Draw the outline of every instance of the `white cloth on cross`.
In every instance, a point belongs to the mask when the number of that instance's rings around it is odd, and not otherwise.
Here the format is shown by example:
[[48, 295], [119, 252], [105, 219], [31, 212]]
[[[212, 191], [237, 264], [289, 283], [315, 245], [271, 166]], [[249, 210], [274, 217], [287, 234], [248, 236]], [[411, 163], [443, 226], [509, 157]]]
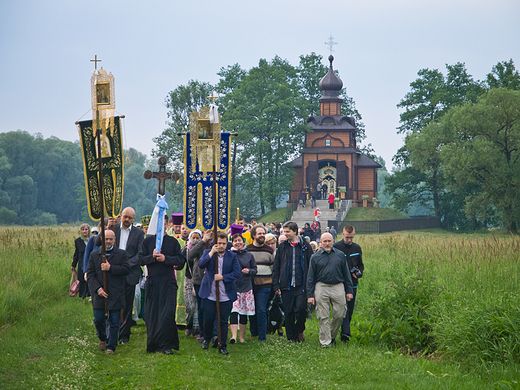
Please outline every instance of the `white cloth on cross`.
[[152, 214], [147, 234], [150, 235], [156, 235], [156, 251], [159, 252], [162, 246], [163, 237], [165, 233], [164, 222], [164, 213], [168, 206], [165, 200], [165, 196], [163, 195], [157, 194], [157, 203]]
[[209, 117], [210, 123], [219, 123], [218, 106], [214, 104], [210, 104]]

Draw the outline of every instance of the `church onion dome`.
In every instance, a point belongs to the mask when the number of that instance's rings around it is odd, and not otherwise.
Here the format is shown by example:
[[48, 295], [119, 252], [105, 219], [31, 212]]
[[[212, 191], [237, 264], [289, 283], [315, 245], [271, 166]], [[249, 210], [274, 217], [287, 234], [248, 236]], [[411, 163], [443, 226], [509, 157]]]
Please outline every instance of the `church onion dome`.
[[323, 91], [323, 96], [339, 96], [339, 91], [343, 88], [343, 83], [341, 79], [336, 75], [333, 69], [332, 63], [335, 58], [331, 55], [329, 56], [330, 66], [328, 72], [324, 77], [320, 80], [319, 85], [320, 90]]

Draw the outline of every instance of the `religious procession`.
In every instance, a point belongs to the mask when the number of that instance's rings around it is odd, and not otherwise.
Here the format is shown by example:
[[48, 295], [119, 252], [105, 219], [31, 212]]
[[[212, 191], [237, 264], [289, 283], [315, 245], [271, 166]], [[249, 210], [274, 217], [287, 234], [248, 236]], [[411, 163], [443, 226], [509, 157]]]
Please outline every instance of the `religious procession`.
[[[77, 122], [83, 154], [86, 189], [90, 218], [100, 223], [96, 228], [82, 223], [80, 237], [76, 239], [71, 272], [79, 276], [70, 291], [91, 302], [99, 350], [111, 355], [116, 352], [117, 346], [131, 343], [132, 328], [141, 320], [145, 322], [147, 339], [146, 352], [171, 355], [180, 349], [178, 332], [184, 332], [205, 350], [216, 348], [221, 355], [229, 355], [228, 345], [252, 341], [267, 342], [267, 334], [277, 334], [292, 343], [305, 342], [305, 321], [315, 313], [319, 321], [319, 342], [321, 349], [336, 345], [336, 339], [347, 342], [351, 336], [350, 323], [354, 309], [357, 288], [364, 271], [361, 247], [354, 243], [355, 231], [354, 226], [345, 226], [341, 232], [343, 238], [336, 243], [337, 230], [321, 225], [320, 218], [325, 212], [334, 213], [337, 198], [345, 199], [341, 172], [346, 162], [319, 164], [311, 160], [307, 167], [307, 182], [290, 193], [290, 199], [303, 209], [310, 198], [312, 213], [306, 222], [291, 220], [284, 222], [258, 223], [253, 219], [247, 223], [237, 207], [235, 219], [230, 218], [230, 150], [233, 133], [222, 131], [215, 94], [210, 95], [211, 105], [192, 112], [188, 132], [177, 134], [184, 139], [183, 212], [169, 214], [166, 193], [167, 179], [180, 184], [181, 173], [167, 171], [167, 157], [159, 157], [159, 172], [144, 171], [145, 179], [158, 179], [156, 207], [137, 224], [134, 207], [123, 207], [124, 167], [120, 116], [114, 116], [115, 102], [114, 77], [102, 68], [97, 70], [97, 55], [91, 80], [92, 120]], [[331, 55], [329, 71], [319, 84], [324, 95], [321, 110], [333, 115], [337, 114], [341, 99], [337, 97], [343, 83], [333, 72]], [[325, 202], [329, 209], [321, 211], [316, 202]], [[341, 122], [340, 127], [354, 127], [352, 122]], [[302, 160], [293, 164], [302, 171]]]

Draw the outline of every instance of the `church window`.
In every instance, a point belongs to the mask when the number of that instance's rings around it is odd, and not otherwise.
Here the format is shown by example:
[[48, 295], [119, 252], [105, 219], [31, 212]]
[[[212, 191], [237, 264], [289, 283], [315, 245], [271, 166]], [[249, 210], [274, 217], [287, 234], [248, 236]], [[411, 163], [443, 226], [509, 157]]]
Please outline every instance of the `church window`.
[[331, 141], [332, 140], [329, 139], [325, 140], [325, 145], [328, 147], [332, 146], [331, 145]]

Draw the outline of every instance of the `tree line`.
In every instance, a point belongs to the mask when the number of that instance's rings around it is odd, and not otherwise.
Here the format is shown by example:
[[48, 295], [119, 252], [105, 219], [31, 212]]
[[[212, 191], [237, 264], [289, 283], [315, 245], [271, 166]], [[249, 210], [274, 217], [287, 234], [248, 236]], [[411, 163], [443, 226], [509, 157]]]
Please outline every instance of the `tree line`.
[[447, 66], [445, 75], [437, 69], [421, 69], [418, 73], [418, 78], [410, 84], [411, 89], [396, 107], [404, 109], [400, 116], [398, 132], [406, 135], [404, 144], [394, 156], [395, 172], [385, 180], [385, 191], [391, 195], [391, 206], [405, 212], [419, 204], [440, 218], [445, 228], [470, 230], [492, 226], [502, 226], [516, 234], [520, 213], [520, 77], [513, 60], [497, 63], [483, 81], [474, 80], [462, 62]]
[[[25, 131], [13, 131], [0, 134], [0, 224], [7, 225], [15, 224], [22, 225], [52, 225], [64, 223], [92, 222], [88, 215], [81, 148], [78, 142], [63, 141], [55, 137], [44, 139], [41, 134], [32, 135]], [[131, 148], [123, 154], [129, 157], [129, 163], [125, 164], [124, 207], [131, 206], [135, 208], [137, 216], [151, 214], [156, 202], [157, 182], [143, 179], [143, 172], [147, 169], [157, 169], [157, 165], [147, 159], [145, 155]]]

